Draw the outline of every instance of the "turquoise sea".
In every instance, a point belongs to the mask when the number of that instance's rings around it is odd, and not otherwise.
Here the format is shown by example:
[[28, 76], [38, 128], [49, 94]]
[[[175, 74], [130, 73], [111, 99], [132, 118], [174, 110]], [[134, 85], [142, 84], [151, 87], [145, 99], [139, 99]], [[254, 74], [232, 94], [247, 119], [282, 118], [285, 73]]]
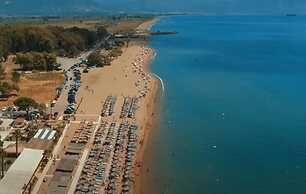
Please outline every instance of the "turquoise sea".
[[164, 80], [165, 90], [162, 103], [160, 124], [154, 131], [145, 153], [146, 171], [143, 181], [147, 189], [146, 194], [152, 193], [157, 194], [306, 194], [306, 17], [302, 16], [293, 17], [279, 16], [175, 16], [162, 18], [152, 29], [166, 31], [178, 31], [179, 35], [167, 36], [156, 36], [151, 39], [151, 45], [157, 52], [157, 56], [151, 67], [153, 72], [157, 74]]

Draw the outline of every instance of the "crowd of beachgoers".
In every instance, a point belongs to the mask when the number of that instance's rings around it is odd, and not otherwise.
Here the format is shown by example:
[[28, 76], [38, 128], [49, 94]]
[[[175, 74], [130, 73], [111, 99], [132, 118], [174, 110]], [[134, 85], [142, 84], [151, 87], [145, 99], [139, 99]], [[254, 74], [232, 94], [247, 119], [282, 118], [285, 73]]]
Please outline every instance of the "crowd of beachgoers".
[[138, 98], [142, 98], [146, 96], [150, 90], [149, 84], [151, 83], [152, 76], [144, 69], [144, 65], [143, 64], [147, 62], [145, 61], [149, 56], [153, 56], [154, 52], [152, 49], [144, 47], [142, 47], [142, 51], [140, 52], [139, 56], [137, 56], [135, 60], [132, 64], [132, 69], [134, 74], [135, 72], [139, 77], [135, 83], [136, 88], [137, 86], [138, 92]]

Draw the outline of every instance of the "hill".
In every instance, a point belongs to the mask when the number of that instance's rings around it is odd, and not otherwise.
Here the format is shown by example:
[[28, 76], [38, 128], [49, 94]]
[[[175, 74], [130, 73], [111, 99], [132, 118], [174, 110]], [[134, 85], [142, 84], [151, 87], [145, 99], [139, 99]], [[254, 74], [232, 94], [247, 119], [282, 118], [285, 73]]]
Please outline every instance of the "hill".
[[136, 12], [185, 12], [199, 12], [207, 14], [216, 14], [220, 15], [229, 14], [273, 14], [296, 13], [305, 13], [306, 4], [305, 0], [295, 0], [291, 1], [279, 0], [218, 0], [188, 0], [188, 4], [185, 0], [0, 0], [0, 16], [14, 16], [39, 15], [37, 16], [46, 15], [92, 15], [104, 13], [117, 13], [122, 11], [131, 13]]

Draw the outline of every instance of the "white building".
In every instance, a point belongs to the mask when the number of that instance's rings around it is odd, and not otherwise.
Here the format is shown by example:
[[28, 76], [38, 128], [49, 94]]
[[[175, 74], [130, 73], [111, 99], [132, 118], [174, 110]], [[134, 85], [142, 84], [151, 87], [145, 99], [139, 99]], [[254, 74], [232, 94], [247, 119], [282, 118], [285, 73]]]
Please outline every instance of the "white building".
[[11, 128], [14, 121], [13, 119], [0, 119], [0, 131], [7, 131], [11, 129], [9, 128]]
[[23, 151], [17, 159], [12, 165], [7, 172], [4, 177], [0, 182], [0, 194], [19, 194], [23, 193], [24, 186], [28, 184], [32, 178], [33, 175], [38, 168], [39, 165], [43, 157], [43, 150], [25, 149]]

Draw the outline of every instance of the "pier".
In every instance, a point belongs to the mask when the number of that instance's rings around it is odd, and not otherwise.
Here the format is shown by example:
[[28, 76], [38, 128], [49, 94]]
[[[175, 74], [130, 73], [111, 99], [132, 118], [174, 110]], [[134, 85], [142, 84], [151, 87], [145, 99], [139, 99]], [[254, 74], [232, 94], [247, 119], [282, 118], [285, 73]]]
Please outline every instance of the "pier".
[[158, 31], [141, 30], [137, 30], [135, 31], [134, 31], [126, 33], [114, 34], [114, 37], [120, 39], [127, 39], [138, 38], [142, 38], [150, 36], [154, 36], [169, 35], [175, 35], [179, 33], [175, 31], [162, 31], [156, 30]]

